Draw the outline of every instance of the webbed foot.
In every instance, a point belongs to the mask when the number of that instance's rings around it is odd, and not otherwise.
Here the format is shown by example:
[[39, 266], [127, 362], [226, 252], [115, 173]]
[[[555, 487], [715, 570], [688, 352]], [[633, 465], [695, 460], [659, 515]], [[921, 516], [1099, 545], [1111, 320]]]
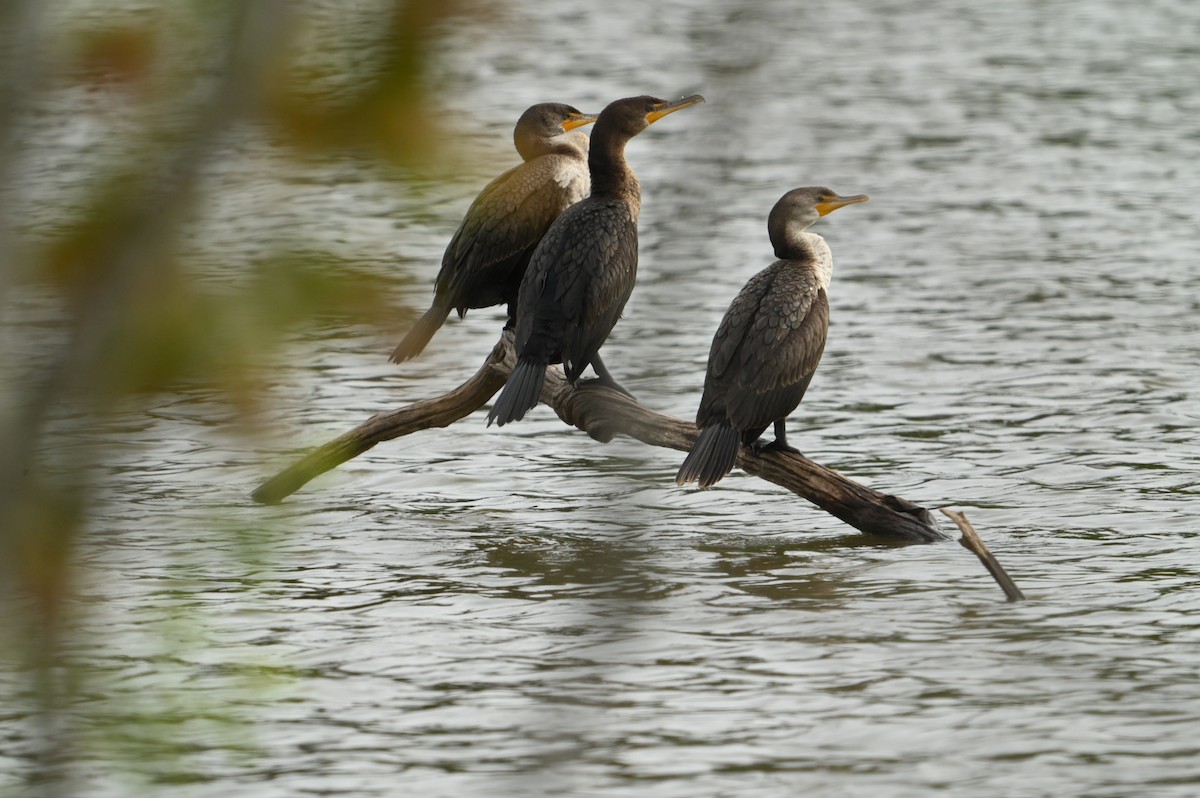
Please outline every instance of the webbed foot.
[[601, 377], [595, 377], [593, 378], [581, 378], [574, 383], [574, 387], [578, 389], [585, 388], [590, 385], [596, 385], [609, 388], [626, 395], [632, 399], [635, 398], [630, 392], [614, 380]]
[[765, 442], [761, 439], [757, 440], [749, 447], [752, 453], [756, 456], [760, 456], [765, 452], [770, 451], [785, 452], [797, 454], [802, 454], [799, 450], [776, 438], [770, 442]]

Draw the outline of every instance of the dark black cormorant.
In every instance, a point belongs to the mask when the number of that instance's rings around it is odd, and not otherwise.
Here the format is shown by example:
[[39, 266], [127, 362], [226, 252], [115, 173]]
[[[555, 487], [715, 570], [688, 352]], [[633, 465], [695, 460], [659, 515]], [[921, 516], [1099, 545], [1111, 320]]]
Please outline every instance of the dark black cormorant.
[[476, 197], [444, 253], [442, 266], [436, 278], [434, 303], [392, 353], [390, 360], [398, 363], [418, 355], [454, 308], [462, 319], [468, 310], [508, 303], [511, 324], [520, 281], [534, 249], [554, 221], [567, 208], [589, 194], [589, 175], [587, 167], [588, 139], [585, 133], [569, 131], [598, 119], [565, 104], [545, 103], [532, 106], [521, 115], [514, 130], [514, 143], [524, 162], [497, 177]]
[[645, 96], [622, 99], [609, 104], [601, 113], [593, 131], [589, 156], [592, 195], [567, 210], [551, 227], [533, 255], [520, 288], [515, 325], [516, 366], [488, 416], [489, 426], [493, 420], [500, 425], [519, 419], [537, 404], [548, 363], [563, 363], [567, 378], [575, 383], [590, 362], [602, 383], [623, 391], [608, 372], [597, 353], [619, 317], [634, 287], [638, 254], [637, 237], [641, 195], [637, 178], [624, 160], [625, 143], [661, 117], [703, 101], [702, 96], [694, 95], [674, 102]]
[[[866, 195], [842, 197], [822, 186], [792, 189], [777, 202], [769, 215], [768, 232], [778, 260], [751, 278], [730, 305], [714, 337], [696, 423], [701, 430], [696, 443], [677, 473], [676, 483], [682, 485], [696, 480], [702, 488], [716, 483], [734, 467], [740, 444], [794, 451], [786, 442], [785, 419], [800, 403], [822, 356], [827, 334], [829, 310], [826, 294], [832, 272], [832, 255], [823, 237], [805, 230], [820, 217], [846, 205], [868, 201]], [[774, 423], [775, 440], [768, 445], [755, 444], [761, 434]]]

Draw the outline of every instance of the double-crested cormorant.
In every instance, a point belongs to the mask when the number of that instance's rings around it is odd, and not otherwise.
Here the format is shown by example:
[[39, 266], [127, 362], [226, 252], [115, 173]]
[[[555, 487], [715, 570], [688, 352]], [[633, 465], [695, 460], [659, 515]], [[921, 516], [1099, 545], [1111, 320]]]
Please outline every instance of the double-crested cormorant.
[[589, 160], [592, 188], [591, 196], [568, 209], [551, 227], [533, 255], [519, 291], [515, 331], [516, 366], [488, 416], [489, 426], [493, 420], [500, 425], [519, 419], [537, 404], [548, 363], [563, 363], [567, 378], [575, 383], [590, 362], [602, 383], [623, 391], [608, 372], [597, 353], [619, 317], [634, 287], [638, 255], [637, 228], [641, 200], [638, 180], [625, 161], [625, 143], [661, 117], [704, 101], [700, 95], [670, 102], [645, 95], [611, 102], [601, 113], [593, 131]]
[[[790, 190], [774, 205], [768, 220], [768, 233], [778, 260], [751, 278], [730, 305], [714, 337], [696, 423], [701, 430], [696, 443], [677, 473], [676, 484], [698, 481], [700, 487], [712, 486], [734, 467], [740, 443], [755, 447], [755, 452], [765, 448], [794, 451], [786, 442], [785, 419], [800, 403], [822, 356], [827, 334], [829, 309], [826, 294], [832, 272], [832, 255], [823, 237], [805, 230], [820, 217], [846, 205], [868, 201], [866, 194], [842, 197], [825, 187], [809, 187]], [[768, 445], [755, 443], [769, 425], [774, 424], [775, 440]]]
[[508, 303], [511, 324], [520, 282], [532, 253], [553, 222], [567, 208], [589, 194], [589, 176], [587, 168], [588, 136], [571, 130], [595, 121], [597, 116], [584, 114], [571, 106], [557, 103], [542, 103], [531, 107], [522, 114], [514, 129], [514, 143], [524, 162], [497, 177], [476, 197], [447, 248], [435, 284], [435, 296], [432, 305], [393, 352], [390, 359], [398, 363], [418, 355], [447, 318], [452, 307], [464, 318], [467, 310]]

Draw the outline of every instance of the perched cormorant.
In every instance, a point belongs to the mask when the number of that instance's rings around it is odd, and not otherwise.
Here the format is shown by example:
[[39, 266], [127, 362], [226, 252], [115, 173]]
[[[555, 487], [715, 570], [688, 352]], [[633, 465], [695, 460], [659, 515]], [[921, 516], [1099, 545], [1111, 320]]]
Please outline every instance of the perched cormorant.
[[[823, 237], [805, 230], [820, 217], [848, 204], [866, 202], [866, 194], [842, 197], [825, 187], [810, 187], [791, 190], [774, 205], [768, 220], [768, 232], [778, 260], [751, 278], [730, 305], [714, 337], [696, 423], [701, 430], [696, 443], [676, 474], [677, 485], [697, 481], [700, 487], [712, 486], [735, 466], [740, 443], [762, 449], [797, 451], [786, 444], [785, 419], [800, 403], [822, 356], [827, 334], [829, 309], [826, 295], [832, 272], [832, 255]], [[775, 440], [768, 445], [755, 443], [761, 434], [774, 423]]]
[[638, 255], [637, 228], [641, 200], [638, 180], [625, 161], [624, 150], [628, 141], [661, 117], [704, 101], [700, 95], [693, 95], [671, 103], [648, 95], [611, 102], [601, 113], [593, 131], [588, 162], [592, 186], [591, 196], [566, 210], [552, 226], [535, 251], [520, 287], [515, 324], [516, 366], [488, 416], [488, 424], [520, 420], [538, 401], [548, 363], [563, 363], [567, 378], [575, 384], [590, 362], [602, 383], [622, 391], [605, 367], [597, 353], [619, 317], [634, 287]]
[[584, 114], [569, 105], [542, 102], [524, 111], [514, 128], [514, 143], [524, 162], [494, 179], [474, 200], [445, 251], [436, 282], [433, 304], [391, 354], [391, 362], [401, 362], [420, 354], [454, 307], [461, 319], [469, 309], [508, 304], [511, 325], [520, 282], [533, 251], [551, 225], [564, 210], [589, 194], [589, 176], [587, 166], [588, 136], [572, 129], [595, 121], [598, 116]]

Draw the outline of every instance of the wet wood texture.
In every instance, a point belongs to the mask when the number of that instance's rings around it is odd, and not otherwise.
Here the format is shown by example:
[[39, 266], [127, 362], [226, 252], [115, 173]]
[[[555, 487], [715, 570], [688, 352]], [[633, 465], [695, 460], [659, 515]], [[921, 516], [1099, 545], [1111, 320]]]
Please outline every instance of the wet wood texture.
[[[446, 427], [484, 406], [505, 383], [515, 363], [511, 334], [505, 332], [475, 376], [445, 395], [376, 415], [341, 436], [321, 446], [259, 487], [251, 496], [259, 503], [277, 504], [316, 477], [385, 441], [433, 427]], [[786, 488], [862, 532], [919, 543], [934, 542], [949, 539], [929, 511], [906, 500], [868, 488], [799, 454], [769, 451], [756, 456], [743, 446], [737, 464], [746, 472]], [[558, 367], [549, 368], [540, 398], [567, 423], [576, 426], [598, 441], [608, 442], [620, 433], [649, 445], [689, 451], [698, 432], [693, 423], [652, 411], [628, 396], [595, 384], [571, 385]]]

